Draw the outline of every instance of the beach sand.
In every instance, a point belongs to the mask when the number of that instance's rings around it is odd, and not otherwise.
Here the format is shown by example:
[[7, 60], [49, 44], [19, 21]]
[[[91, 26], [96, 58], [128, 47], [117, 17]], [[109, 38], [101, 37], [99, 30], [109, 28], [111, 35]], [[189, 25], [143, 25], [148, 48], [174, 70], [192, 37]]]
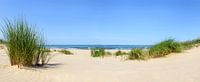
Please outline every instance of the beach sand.
[[119, 57], [112, 57], [98, 58], [94, 58], [90, 56], [90, 50], [86, 50], [70, 49], [75, 55], [66, 55], [58, 53], [52, 53], [54, 57], [50, 60], [49, 65], [42, 68], [27, 68], [19, 69], [15, 66], [9, 66], [9, 60], [4, 50], [0, 49], [0, 82], [200, 82], [200, 47], [196, 48], [189, 50], [187, 50], [182, 53], [178, 53], [170, 55], [167, 57], [153, 59], [145, 61], [130, 60], [126, 61], [123, 60]]

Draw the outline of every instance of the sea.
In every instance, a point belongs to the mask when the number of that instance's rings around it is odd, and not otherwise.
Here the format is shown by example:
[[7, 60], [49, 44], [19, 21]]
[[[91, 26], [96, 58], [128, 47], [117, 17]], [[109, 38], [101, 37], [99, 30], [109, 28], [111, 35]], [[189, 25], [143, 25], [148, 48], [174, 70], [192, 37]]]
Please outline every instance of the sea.
[[47, 48], [55, 48], [70, 49], [88, 49], [97, 48], [112, 49], [127, 49], [142, 48], [148, 48], [152, 46], [153, 45], [46, 45]]

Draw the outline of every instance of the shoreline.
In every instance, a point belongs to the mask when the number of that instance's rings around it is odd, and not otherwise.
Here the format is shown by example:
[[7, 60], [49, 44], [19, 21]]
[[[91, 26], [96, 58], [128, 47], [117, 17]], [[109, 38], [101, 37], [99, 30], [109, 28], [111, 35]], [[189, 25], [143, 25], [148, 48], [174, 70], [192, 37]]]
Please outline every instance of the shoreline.
[[69, 49], [87, 49], [85, 50], [96, 48], [112, 49], [114, 49], [117, 50], [115, 49], [122, 50], [127, 50], [128, 49], [129, 50], [137, 48], [148, 48], [152, 46], [153, 45], [46, 45], [47, 48], [54, 48], [58, 49], [56, 48]]

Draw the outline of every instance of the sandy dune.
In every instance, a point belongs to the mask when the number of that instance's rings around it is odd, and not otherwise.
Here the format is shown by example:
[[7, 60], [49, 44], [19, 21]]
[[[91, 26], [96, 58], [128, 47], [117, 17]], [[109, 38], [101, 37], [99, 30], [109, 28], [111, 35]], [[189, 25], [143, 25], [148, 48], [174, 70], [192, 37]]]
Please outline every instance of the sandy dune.
[[73, 55], [66, 55], [54, 53], [54, 56], [49, 65], [45, 68], [30, 68], [18, 69], [14, 67], [9, 66], [9, 63], [8, 58], [4, 50], [1, 50], [0, 57], [0, 82], [200, 82], [200, 47], [198, 48], [194, 48], [185, 52], [177, 54], [163, 58], [152, 59], [147, 61], [125, 61], [121, 60], [121, 58], [112, 57], [100, 58], [94, 58], [90, 57], [90, 51], [86, 50], [70, 50], [76, 54]]

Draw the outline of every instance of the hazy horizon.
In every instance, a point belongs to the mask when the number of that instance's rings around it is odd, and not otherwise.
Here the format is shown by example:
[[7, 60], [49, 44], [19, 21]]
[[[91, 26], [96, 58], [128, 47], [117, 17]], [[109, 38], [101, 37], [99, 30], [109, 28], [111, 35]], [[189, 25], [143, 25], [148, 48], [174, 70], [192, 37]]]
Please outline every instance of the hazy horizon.
[[[173, 38], [179, 41], [189, 40], [200, 37], [200, 23], [200, 5], [200, 1], [196, 0], [36, 0], [32, 1], [26, 0], [0, 0], [0, 23], [3, 23], [2, 19], [6, 17], [10, 19], [23, 15], [31, 24], [36, 24], [38, 30], [42, 31], [49, 45], [151, 45], [169, 38]], [[2, 34], [0, 34], [0, 38], [3, 38]]]

